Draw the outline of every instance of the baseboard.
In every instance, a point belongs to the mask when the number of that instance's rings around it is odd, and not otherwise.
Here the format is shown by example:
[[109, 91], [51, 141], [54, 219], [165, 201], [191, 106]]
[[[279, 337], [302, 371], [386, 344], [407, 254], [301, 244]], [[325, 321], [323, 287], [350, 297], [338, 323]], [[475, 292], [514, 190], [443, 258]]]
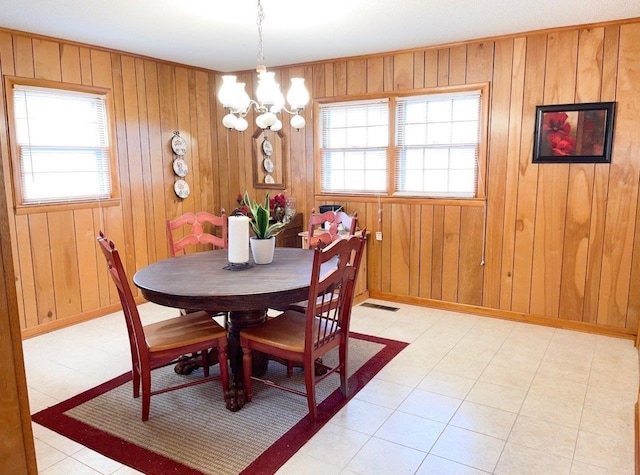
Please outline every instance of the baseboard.
[[635, 340], [636, 336], [636, 331], [629, 329], [556, 318], [490, 308], [479, 306], [408, 296], [401, 296], [389, 293], [370, 290], [368, 295], [372, 298], [427, 307], [435, 308], [516, 321], [585, 332], [603, 335]]
[[[112, 304], [68, 317], [41, 324], [35, 327], [25, 329], [21, 330], [21, 337], [23, 340], [53, 331], [100, 317], [121, 310], [122, 308], [120, 303]], [[143, 297], [135, 297], [134, 299], [137, 305], [147, 302]]]

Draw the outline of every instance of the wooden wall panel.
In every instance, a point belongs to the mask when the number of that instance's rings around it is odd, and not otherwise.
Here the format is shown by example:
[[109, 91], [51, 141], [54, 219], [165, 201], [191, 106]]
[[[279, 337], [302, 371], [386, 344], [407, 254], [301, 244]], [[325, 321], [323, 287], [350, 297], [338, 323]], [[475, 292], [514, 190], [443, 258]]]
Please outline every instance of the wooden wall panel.
[[[491, 98], [491, 135], [489, 136], [488, 153], [492, 160], [488, 168], [489, 174], [479, 185], [490, 191], [491, 197], [496, 199], [490, 199], [487, 211], [487, 227], [493, 229], [500, 229], [505, 215], [505, 194], [509, 144], [510, 122], [511, 87], [514, 47], [513, 40], [496, 41], [494, 61], [492, 83], [490, 88]], [[491, 307], [498, 307], [500, 301], [502, 258], [501, 251], [504, 237], [502, 232], [487, 234], [486, 239], [485, 282], [483, 299], [484, 305]], [[490, 49], [482, 44], [484, 52]], [[479, 54], [472, 54], [473, 58], [478, 58]], [[475, 80], [475, 73], [470, 74]], [[484, 66], [477, 69], [484, 70]]]
[[[640, 125], [640, 72], [640, 21], [551, 31], [478, 42], [327, 61], [274, 69], [281, 84], [302, 75], [313, 99], [363, 97], [369, 94], [463, 84], [489, 82], [490, 105], [487, 139], [486, 207], [484, 201], [416, 200], [399, 197], [325, 196], [316, 193], [317, 161], [313, 106], [303, 112], [308, 127], [299, 132], [291, 129], [287, 116], [283, 118], [288, 158], [285, 190], [268, 190], [297, 198], [297, 209], [307, 218], [312, 207], [322, 203], [345, 202], [348, 211], [358, 210], [361, 224], [371, 231], [367, 265], [369, 290], [374, 294], [424, 302], [439, 300], [555, 319], [572, 320], [635, 332], [640, 314], [640, 299], [634, 291], [640, 278], [639, 218], [640, 146], [636, 135]], [[22, 326], [26, 329], [77, 313], [96, 312], [117, 300], [95, 249], [94, 235], [102, 228], [119, 244], [129, 272], [167, 255], [164, 221], [188, 210], [233, 211], [237, 194], [246, 191], [259, 198], [267, 190], [254, 188], [250, 134], [227, 130], [218, 123], [225, 112], [215, 98], [221, 81], [218, 73], [10, 32], [0, 32], [0, 67], [3, 74], [52, 79], [111, 88], [115, 117], [120, 195], [120, 205], [74, 211], [52, 227], [49, 213], [15, 215], [9, 224], [18, 276], [17, 287]], [[544, 104], [615, 100], [618, 104], [611, 164], [532, 164], [535, 106]], [[168, 142], [176, 129], [188, 140], [190, 198], [182, 201], [173, 194], [172, 153]], [[64, 227], [74, 227], [72, 246], [61, 251], [71, 254], [73, 272], [60, 274], [48, 248]], [[256, 87], [254, 71], [237, 73], [250, 92]], [[6, 126], [1, 126], [0, 135], [4, 167], [8, 167]], [[80, 308], [68, 307], [58, 292], [77, 295]], [[251, 131], [255, 129], [253, 114], [247, 115]], [[377, 229], [383, 232], [383, 241], [374, 240]], [[10, 185], [6, 202], [13, 206]]]
[[[111, 90], [116, 157], [120, 202], [115, 206], [98, 203], [93, 207], [24, 214], [12, 214], [8, 227], [14, 235], [11, 240], [16, 271], [21, 328], [30, 335], [42, 328], [54, 328], [99, 314], [119, 300], [108, 277], [103, 257], [96, 252], [96, 235], [101, 229], [117, 244], [130, 275], [148, 263], [168, 256], [164, 221], [188, 210], [220, 211], [220, 195], [214, 193], [212, 178], [217, 165], [212, 159], [211, 88], [209, 72], [84, 46], [72, 45], [50, 39], [33, 38], [25, 34], [0, 32], [0, 70], [2, 74], [103, 87]], [[169, 143], [175, 129], [188, 140], [189, 149], [185, 157], [191, 169], [187, 178], [192, 190], [191, 196], [182, 202], [173, 192], [172, 154]], [[0, 133], [4, 170], [9, 172], [7, 118], [3, 112]], [[7, 201], [11, 210], [14, 206], [10, 174], [4, 173]]]
[[617, 124], [614, 134], [614, 144], [610, 175], [610, 186], [608, 195], [598, 311], [598, 322], [619, 327], [637, 326], [637, 322], [627, 321], [628, 302], [635, 227], [638, 190], [640, 175], [640, 142], [637, 131], [640, 127], [640, 97], [638, 93], [638, 86], [640, 79], [640, 71], [637, 66], [640, 55], [640, 23], [621, 25], [620, 30], [619, 64], [616, 99], [619, 105], [616, 118]]

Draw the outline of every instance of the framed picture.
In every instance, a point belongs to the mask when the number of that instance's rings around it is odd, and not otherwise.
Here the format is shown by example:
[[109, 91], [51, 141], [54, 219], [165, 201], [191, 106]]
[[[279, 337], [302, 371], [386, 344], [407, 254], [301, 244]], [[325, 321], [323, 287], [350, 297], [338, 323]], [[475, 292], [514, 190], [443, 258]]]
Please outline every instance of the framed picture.
[[610, 163], [612, 145], [615, 102], [536, 106], [536, 112], [533, 163]]

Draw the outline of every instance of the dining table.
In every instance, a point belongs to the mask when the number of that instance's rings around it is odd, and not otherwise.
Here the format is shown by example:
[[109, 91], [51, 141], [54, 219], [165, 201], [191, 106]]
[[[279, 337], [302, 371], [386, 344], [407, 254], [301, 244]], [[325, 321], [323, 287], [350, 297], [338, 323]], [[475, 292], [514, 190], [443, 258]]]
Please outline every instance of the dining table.
[[[314, 251], [296, 248], [276, 248], [273, 261], [268, 264], [256, 265], [251, 259], [246, 266], [229, 264], [227, 250], [212, 250], [171, 257], [148, 265], [134, 274], [133, 282], [140, 290], [145, 299], [160, 305], [191, 310], [204, 310], [210, 313], [228, 312], [229, 352], [230, 365], [234, 376], [234, 387], [225, 398], [229, 409], [236, 410], [243, 406], [241, 349], [239, 343], [239, 334], [242, 329], [260, 324], [266, 320], [268, 308], [286, 308], [287, 305], [307, 299], [309, 290]], [[263, 374], [267, 371], [268, 360], [265, 355], [253, 355], [253, 374]]]

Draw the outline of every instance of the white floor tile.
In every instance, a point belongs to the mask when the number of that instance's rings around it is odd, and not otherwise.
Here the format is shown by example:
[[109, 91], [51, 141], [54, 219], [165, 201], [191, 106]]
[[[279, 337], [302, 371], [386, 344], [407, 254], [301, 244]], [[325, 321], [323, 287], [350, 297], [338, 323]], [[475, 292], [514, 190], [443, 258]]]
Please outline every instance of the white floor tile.
[[508, 442], [505, 447], [495, 470], [494, 474], [517, 475], [569, 475], [570, 473], [572, 462], [571, 458], [565, 458], [516, 444]]
[[501, 439], [506, 440], [518, 415], [514, 413], [466, 401], [460, 407], [450, 422], [450, 425], [470, 430]]
[[462, 402], [462, 400], [418, 389], [411, 393], [399, 407], [397, 410], [444, 423], [448, 423]]
[[446, 426], [445, 424], [410, 414], [406, 414], [401, 412], [394, 412], [374, 435], [378, 439], [379, 438], [427, 453], [431, 448]]
[[483, 471], [449, 460], [430, 454], [429, 454], [421, 466], [416, 475], [441, 475], [445, 474], [450, 475], [482, 475], [490, 472]]
[[372, 474], [387, 475], [395, 475], [400, 473], [407, 474], [415, 473], [426, 456], [426, 453], [397, 444], [376, 438], [372, 438], [367, 443], [349, 463], [346, 468], [352, 472], [364, 475]]
[[578, 430], [552, 423], [520, 415], [516, 421], [509, 437], [508, 441], [523, 446], [561, 457], [572, 459], [574, 454]]
[[[401, 340], [411, 343], [293, 457], [280, 469], [279, 474], [365, 474], [374, 473], [463, 474], [499, 473], [520, 474], [625, 475], [633, 472], [634, 410], [638, 389], [638, 354], [631, 340], [608, 337], [396, 303], [397, 313], [355, 306], [351, 330]], [[123, 314], [116, 313], [23, 341], [31, 411], [36, 412], [130, 370], [130, 356]], [[36, 424], [33, 426], [39, 473], [48, 475], [112, 473], [130, 475], [139, 473]], [[145, 324], [176, 316], [176, 310], [145, 303], [139, 309]]]
[[436, 443], [431, 452], [432, 454], [482, 470], [492, 472], [495, 467], [506, 441], [452, 426], [448, 426]]
[[328, 423], [308, 442], [300, 449], [300, 452], [313, 458], [325, 461], [333, 465], [344, 468], [349, 462], [362, 448], [370, 438], [368, 435], [332, 424]]

